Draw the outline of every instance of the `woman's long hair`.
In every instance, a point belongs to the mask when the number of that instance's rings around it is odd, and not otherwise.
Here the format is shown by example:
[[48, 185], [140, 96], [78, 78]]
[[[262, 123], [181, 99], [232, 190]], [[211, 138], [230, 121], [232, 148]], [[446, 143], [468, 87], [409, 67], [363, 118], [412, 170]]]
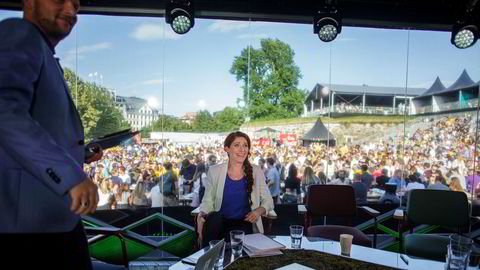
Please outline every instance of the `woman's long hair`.
[[296, 180], [297, 179], [298, 171], [296, 166], [292, 163], [289, 167], [287, 179], [288, 178]]
[[247, 134], [243, 133], [244, 132], [236, 131], [238, 132], [233, 132], [229, 134], [226, 138], [224, 142], [224, 147], [230, 147], [234, 140], [238, 137], [242, 137], [246, 139], [248, 147], [248, 151], [247, 156], [243, 162], [244, 172], [247, 178], [247, 189], [249, 204], [251, 205], [252, 203], [251, 199], [251, 195], [253, 188], [254, 181], [253, 174], [253, 168], [249, 161], [250, 151], [251, 147], [251, 143], [250, 139]]
[[315, 178], [315, 176], [313, 170], [310, 166], [307, 166], [304, 171], [304, 181], [305, 185], [317, 184]]

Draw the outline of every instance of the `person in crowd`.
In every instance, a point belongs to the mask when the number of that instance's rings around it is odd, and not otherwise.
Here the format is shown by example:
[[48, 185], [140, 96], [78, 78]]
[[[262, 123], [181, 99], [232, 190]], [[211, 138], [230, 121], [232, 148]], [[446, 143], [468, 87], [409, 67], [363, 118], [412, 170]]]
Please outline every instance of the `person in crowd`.
[[351, 185], [352, 183], [352, 181], [348, 178], [347, 177], [346, 172], [343, 170], [341, 170], [337, 172], [337, 178], [334, 180], [328, 183], [328, 184], [337, 185]]
[[445, 190], [450, 190], [450, 188], [446, 185], [446, 181], [444, 177], [440, 174], [437, 174], [435, 178], [435, 182], [429, 185], [428, 188], [428, 189]]
[[129, 204], [135, 211], [135, 209], [144, 208], [149, 206], [149, 202], [147, 196], [147, 186], [143, 180], [142, 181], [138, 181], [135, 186], [134, 190], [131, 195], [129, 200]]
[[364, 164], [362, 165], [361, 166], [362, 174], [361, 178], [363, 183], [367, 186], [367, 189], [370, 189], [371, 186], [373, 181], [373, 177], [368, 171], [368, 165]]
[[363, 205], [367, 203], [367, 195], [368, 189], [366, 185], [362, 181], [362, 174], [360, 173], [354, 175], [354, 181], [352, 185], [353, 189], [354, 187], [356, 203], [359, 205]]
[[[263, 171], [257, 166], [251, 164], [248, 158], [250, 153], [251, 147], [250, 138], [244, 133], [238, 131], [229, 134], [224, 141], [224, 149], [228, 156], [228, 162], [210, 167], [205, 184], [205, 194], [200, 206], [200, 211], [197, 217], [199, 239], [204, 246], [208, 245], [209, 240], [216, 239], [229, 239], [229, 231], [236, 229], [243, 230], [246, 234], [254, 232], [258, 232], [263, 233], [262, 215], [266, 215], [269, 211], [273, 209], [273, 200], [267, 189]], [[205, 232], [203, 229], [205, 225]]]
[[[320, 179], [315, 175], [313, 170], [312, 167], [308, 166], [307, 166], [304, 171], [303, 190], [307, 191], [306, 190], [306, 187], [313, 184], [320, 184]], [[323, 184], [325, 184], [324, 182]]]
[[298, 173], [297, 168], [294, 164], [289, 165], [289, 169], [287, 177], [285, 181], [285, 192], [283, 196], [283, 203], [287, 204], [290, 203], [290, 204], [301, 203], [301, 199], [300, 180], [297, 176]]
[[[80, 7], [79, 0], [23, 0], [23, 18], [13, 18], [0, 21], [0, 175], [2, 183], [0, 189], [0, 238], [7, 247], [22, 246], [22, 253], [13, 248], [6, 248], [1, 255], [9, 260], [21, 262], [22, 268], [29, 269], [46, 266], [57, 269], [92, 269], [87, 242], [80, 216], [95, 212], [98, 200], [97, 187], [84, 171], [83, 164], [99, 160], [103, 154], [98, 146], [94, 152], [88, 151], [84, 144], [84, 131], [81, 119], [71, 98], [64, 78], [62, 69], [55, 57], [55, 47], [69, 35], [77, 21], [77, 13]], [[43, 264], [44, 259], [55, 253], [55, 259]], [[41, 248], [30, 243], [42, 243]], [[29, 259], [25, 260], [26, 253]]]
[[403, 170], [399, 169], [396, 169], [393, 174], [388, 183], [393, 183], [397, 185], [397, 190], [399, 190], [399, 191], [405, 188], [406, 187], [406, 183], [404, 179], [403, 178]]
[[128, 200], [130, 196], [130, 192], [128, 184], [121, 183], [123, 184], [120, 184], [118, 189], [116, 193], [115, 194], [115, 198], [116, 204], [115, 208], [118, 209], [127, 209], [129, 208], [129, 204]]
[[206, 171], [207, 173], [209, 168], [217, 163], [217, 159], [216, 155], [212, 154], [208, 156], [208, 162], [207, 164]]
[[464, 190], [461, 184], [460, 185], [460, 181], [459, 177], [455, 176], [454, 176], [450, 178], [450, 183], [449, 188], [453, 191], [465, 192], [464, 191]]
[[180, 171], [180, 175], [184, 178], [183, 187], [184, 193], [190, 193], [192, 192], [193, 182], [193, 177], [195, 173], [196, 169], [196, 165], [192, 163], [194, 158], [190, 155], [182, 161], [182, 167]]
[[406, 190], [409, 191], [416, 189], [425, 189], [425, 185], [423, 184], [421, 178], [419, 177], [415, 177], [417, 178], [411, 178], [410, 182], [407, 185]]
[[112, 196], [112, 192], [110, 189], [109, 184], [109, 180], [107, 179], [103, 179], [99, 185], [98, 194], [99, 192], [99, 200], [97, 204], [97, 210], [106, 210], [110, 209], [109, 204], [110, 200], [111, 201], [110, 197]]
[[258, 161], [258, 165], [262, 170], [264, 173], [266, 179], [267, 177], [267, 176], [268, 168], [267, 170], [265, 163], [266, 165], [266, 160], [264, 158], [260, 158]]
[[275, 161], [272, 157], [268, 157], [270, 158], [267, 158], [267, 176], [266, 178], [268, 187], [273, 200], [274, 204], [277, 204], [278, 201], [277, 201], [280, 194], [280, 177], [279, 173], [274, 165], [275, 165]]
[[318, 174], [319, 184], [326, 184], [328, 179], [327, 178], [326, 174], [322, 171], [319, 171]]
[[393, 183], [388, 183], [386, 184], [385, 185], [385, 192], [379, 200], [378, 203], [381, 204], [394, 204], [399, 205], [400, 203], [400, 198], [396, 195], [397, 185]]
[[387, 182], [388, 183], [390, 178], [388, 176], [388, 170], [386, 169], [382, 169], [381, 171], [381, 175], [376, 178], [376, 187], [380, 189], [385, 190], [385, 186]]
[[[161, 181], [156, 181], [156, 182], [155, 186], [152, 187], [150, 191], [146, 193], [146, 197], [150, 202], [150, 206], [153, 207], [163, 207], [164, 205], [164, 196], [162, 193], [162, 181], [160, 180]], [[163, 182], [164, 187], [165, 186], [165, 182]]]
[[128, 185], [131, 184], [131, 179], [129, 175], [126, 171], [124, 166], [121, 166], [119, 169], [119, 177], [121, 178], [122, 182], [123, 183]]
[[198, 166], [197, 164], [197, 169], [195, 174], [194, 177], [194, 197], [192, 200], [192, 207], [197, 207], [202, 200], [204, 195], [205, 191], [204, 179], [206, 178], [206, 169], [204, 164], [199, 164]]

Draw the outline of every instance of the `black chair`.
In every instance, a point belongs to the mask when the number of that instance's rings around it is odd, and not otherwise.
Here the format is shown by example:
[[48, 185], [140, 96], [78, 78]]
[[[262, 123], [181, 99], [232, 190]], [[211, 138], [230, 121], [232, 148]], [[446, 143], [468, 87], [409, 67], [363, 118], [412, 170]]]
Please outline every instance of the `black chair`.
[[[307, 197], [306, 210], [303, 214], [305, 219], [305, 228], [308, 236], [317, 237], [338, 241], [340, 234], [350, 234], [354, 236], [353, 240], [353, 244], [372, 247], [372, 241], [361, 231], [354, 227], [350, 227], [352, 224], [352, 218], [356, 216], [358, 208], [369, 214], [374, 220], [374, 234], [373, 247], [376, 247], [376, 231], [378, 211], [365, 206], [357, 207], [353, 187], [345, 185], [310, 185]], [[327, 225], [321, 225], [311, 226], [313, 217], [345, 217], [349, 222], [349, 226]]]
[[[461, 234], [462, 229], [469, 225], [470, 220], [468, 199], [465, 193], [461, 192], [438, 190], [426, 190], [413, 190], [409, 192], [406, 213], [406, 219], [410, 228], [416, 225], [424, 224], [429, 225], [437, 225], [454, 229], [456, 233]], [[447, 253], [447, 246], [449, 243], [449, 237], [432, 234], [408, 234], [405, 238], [404, 252], [408, 255], [441, 261], [444, 261]]]

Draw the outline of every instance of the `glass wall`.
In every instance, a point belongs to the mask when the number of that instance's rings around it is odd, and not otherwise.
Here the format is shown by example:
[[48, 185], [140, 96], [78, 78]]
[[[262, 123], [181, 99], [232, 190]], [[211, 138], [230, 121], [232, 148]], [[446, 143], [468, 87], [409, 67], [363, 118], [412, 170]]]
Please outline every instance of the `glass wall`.
[[[450, 189], [467, 193], [472, 200], [476, 199], [479, 181], [478, 144], [478, 98], [480, 74], [480, 45], [461, 50], [450, 44], [450, 32], [441, 32], [344, 27], [341, 34], [331, 43], [323, 43], [313, 34], [311, 25], [241, 21], [207, 20], [196, 19], [194, 28], [184, 35], [176, 35], [163, 18], [126, 17], [81, 15], [73, 32], [56, 49], [74, 100], [79, 111], [89, 140], [127, 128], [141, 133], [117, 147], [106, 150], [102, 161], [85, 166], [100, 188], [99, 209], [139, 209], [168, 206], [191, 206], [178, 218], [185, 222], [192, 220], [188, 213], [200, 204], [202, 183], [210, 166], [229, 161], [222, 144], [228, 133], [239, 129], [251, 137], [250, 162], [263, 167], [268, 183], [271, 170], [277, 170], [280, 177], [279, 188], [274, 180], [268, 187], [280, 204], [303, 203], [307, 186], [314, 183], [337, 184], [352, 184], [358, 192], [357, 203], [372, 205], [405, 203], [407, 191], [417, 188]], [[300, 194], [291, 188], [289, 181], [300, 182]], [[2, 12], [1, 18], [21, 15], [17, 12]], [[160, 212], [175, 217], [175, 212], [161, 208]], [[390, 197], [384, 195], [393, 187], [395, 191]], [[273, 166], [266, 165], [272, 159]]]

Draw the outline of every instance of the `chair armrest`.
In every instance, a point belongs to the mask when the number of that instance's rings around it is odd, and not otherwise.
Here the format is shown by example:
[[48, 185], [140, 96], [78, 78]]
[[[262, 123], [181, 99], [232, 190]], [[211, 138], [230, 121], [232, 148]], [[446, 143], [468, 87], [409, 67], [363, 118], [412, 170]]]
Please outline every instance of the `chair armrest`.
[[195, 209], [191, 211], [191, 215], [193, 216], [197, 216], [200, 212], [200, 207], [199, 207], [195, 208]]
[[404, 210], [402, 209], [396, 209], [394, 213], [393, 218], [399, 220], [404, 221], [405, 219]]
[[305, 205], [299, 204], [298, 206], [297, 204], [298, 213], [301, 214], [305, 214], [307, 213], [307, 209]]
[[268, 219], [277, 219], [277, 217], [278, 217], [276, 213], [273, 209], [270, 211], [265, 215], [264, 216]]
[[367, 206], [361, 206], [360, 208], [370, 215], [371, 216], [375, 217], [379, 215], [380, 213], [380, 212]]

